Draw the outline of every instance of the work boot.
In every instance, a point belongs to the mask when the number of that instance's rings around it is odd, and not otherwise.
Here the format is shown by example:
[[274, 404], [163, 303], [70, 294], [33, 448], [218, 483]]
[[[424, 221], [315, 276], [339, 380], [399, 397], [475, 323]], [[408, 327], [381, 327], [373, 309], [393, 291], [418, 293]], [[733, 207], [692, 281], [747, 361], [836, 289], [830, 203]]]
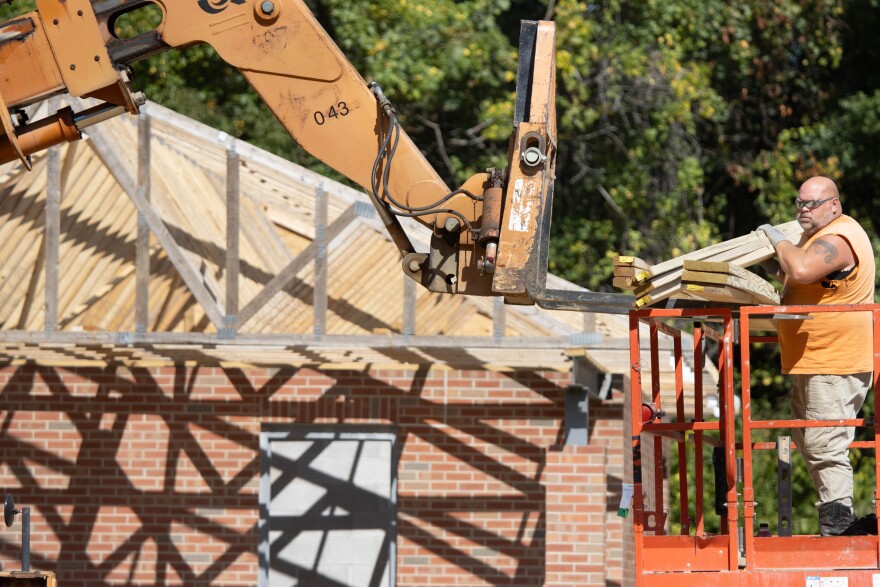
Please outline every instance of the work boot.
[[852, 508], [838, 501], [818, 505], [820, 535], [825, 536], [836, 536], [840, 535], [849, 528], [854, 521], [854, 514]]

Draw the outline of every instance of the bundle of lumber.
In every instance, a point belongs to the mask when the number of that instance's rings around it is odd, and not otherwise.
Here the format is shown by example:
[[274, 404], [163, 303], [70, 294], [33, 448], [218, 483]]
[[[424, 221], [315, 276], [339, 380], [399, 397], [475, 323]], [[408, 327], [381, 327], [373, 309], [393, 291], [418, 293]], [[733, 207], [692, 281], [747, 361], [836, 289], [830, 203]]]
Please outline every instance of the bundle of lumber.
[[[720, 243], [653, 265], [633, 256], [618, 256], [615, 262], [614, 281], [615, 287], [632, 291], [636, 297], [634, 308], [644, 308], [670, 298], [743, 305], [779, 304], [779, 297], [773, 285], [745, 268], [762, 262], [774, 256], [775, 250], [762, 231], [755, 231], [746, 235]], [[798, 242], [803, 230], [795, 220], [775, 227], [794, 242]]]

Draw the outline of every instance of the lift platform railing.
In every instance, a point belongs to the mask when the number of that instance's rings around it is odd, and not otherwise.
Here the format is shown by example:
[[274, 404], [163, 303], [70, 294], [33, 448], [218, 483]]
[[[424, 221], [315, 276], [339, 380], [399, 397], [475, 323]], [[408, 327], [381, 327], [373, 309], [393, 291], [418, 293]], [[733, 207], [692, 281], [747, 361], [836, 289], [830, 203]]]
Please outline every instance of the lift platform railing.
[[[751, 462], [753, 451], [776, 448], [776, 443], [753, 442], [754, 430], [839, 426], [873, 426], [873, 440], [853, 443], [853, 447], [875, 450], [880, 442], [880, 425], [862, 418], [836, 421], [752, 420], [750, 392], [750, 345], [757, 342], [776, 342], [776, 336], [752, 336], [751, 328], [758, 320], [769, 317], [804, 316], [811, 313], [867, 311], [873, 313], [874, 388], [880, 373], [880, 305], [856, 306], [775, 306], [743, 307], [735, 314], [729, 309], [650, 309], [630, 312], [630, 422], [632, 446], [633, 517], [636, 584], [640, 586], [666, 585], [678, 587], [707, 584], [747, 586], [758, 585], [810, 585], [825, 578], [842, 585], [869, 584], [880, 576], [880, 541], [877, 536], [820, 537], [815, 535], [755, 537], [755, 498]], [[680, 533], [668, 535], [662, 441], [649, 441], [666, 438], [678, 453]], [[717, 534], [706, 532], [703, 471], [704, 447], [712, 446], [722, 456], [716, 465], [715, 508], [721, 519]], [[717, 342], [717, 394], [720, 416], [717, 421], [704, 417], [704, 401], [708, 386], [703, 380], [703, 351], [708, 340]], [[660, 335], [673, 338], [674, 389], [661, 389]], [[683, 375], [683, 339], [692, 346], [694, 380], [690, 398], [686, 397]], [[738, 423], [735, 414], [735, 370], [740, 369], [742, 415]], [[646, 334], [651, 382], [643, 381], [643, 340]], [[688, 442], [693, 442], [694, 478], [688, 478]], [[876, 487], [880, 467], [875, 465], [875, 508], [880, 516], [880, 494]], [[688, 498], [689, 488], [694, 494], [693, 508]], [[685, 409], [689, 401], [694, 402], [690, 414]], [[880, 406], [875, 392], [875, 414]], [[737, 423], [742, 435], [737, 438]]]
[[[633, 461], [633, 517], [637, 576], [646, 568], [667, 572], [679, 569], [704, 570], [736, 569], [738, 564], [736, 523], [737, 503], [733, 452], [735, 427], [732, 412], [725, 407], [733, 405], [732, 388], [732, 363], [726, 360], [718, 361], [720, 383], [718, 396], [721, 418], [717, 421], [705, 421], [703, 411], [703, 350], [705, 337], [716, 339], [722, 349], [721, 356], [732, 357], [734, 330], [732, 313], [726, 310], [686, 309], [636, 310], [630, 313], [630, 402]], [[725, 485], [729, 488], [724, 502], [730, 505], [719, 535], [711, 536], [704, 532], [703, 474], [703, 448], [705, 442], [730, 447], [731, 454], [726, 459]], [[668, 536], [665, 526], [666, 516], [664, 492], [662, 442], [653, 442], [653, 449], [642, 463], [643, 440], [645, 435], [670, 438], [678, 452], [681, 505], [680, 536]], [[649, 403], [657, 414], [664, 412], [659, 353], [659, 337], [661, 333], [673, 339], [674, 391], [665, 395], [675, 397], [674, 421], [665, 422], [643, 417], [643, 403]], [[685, 412], [685, 388], [683, 378], [683, 332], [670, 324], [671, 320], [693, 323], [692, 345], [694, 378], [693, 417], [690, 421]], [[686, 444], [690, 435], [695, 446], [694, 508], [693, 525], [689, 514]], [[647, 325], [649, 341], [650, 394], [643, 394], [641, 324]], [[696, 558], [685, 553], [693, 549], [695, 536], [700, 545]], [[653, 509], [646, 509], [646, 490], [652, 495]], [[720, 329], [707, 326], [709, 320], [720, 321]], [[650, 473], [646, 484], [642, 474], [644, 470]]]
[[[851, 427], [872, 428], [872, 440], [851, 443], [850, 447], [875, 451], [874, 513], [880, 514], [880, 502], [877, 483], [880, 461], [876, 457], [880, 439], [880, 426], [876, 418], [869, 420], [862, 418], [831, 420], [768, 420], [754, 419], [751, 408], [751, 344], [761, 342], [778, 343], [777, 336], [752, 336], [752, 319], [770, 316], [785, 316], [849, 312], [870, 312], [874, 326], [873, 335], [874, 378], [873, 387], [876, 391], [880, 374], [880, 304], [861, 305], [831, 306], [763, 306], [743, 308], [740, 313], [739, 333], [741, 366], [742, 420], [742, 460], [743, 464], [742, 499], [745, 545], [745, 552], [755, 554], [746, 558], [747, 568], [762, 569], [778, 565], [779, 555], [791, 548], [791, 539], [798, 541], [804, 538], [796, 536], [775, 536], [769, 541], [763, 537], [756, 539], [755, 532], [756, 507], [753, 474], [753, 450], [776, 449], [775, 443], [753, 442], [755, 430], [776, 430], [827, 427]], [[880, 562], [880, 541], [872, 535], [873, 548], [853, 557], [846, 565], [865, 567], [877, 569]], [[875, 390], [873, 397], [875, 415], [880, 405], [880, 398]], [[803, 564], [816, 564], [815, 558], [803, 558]]]

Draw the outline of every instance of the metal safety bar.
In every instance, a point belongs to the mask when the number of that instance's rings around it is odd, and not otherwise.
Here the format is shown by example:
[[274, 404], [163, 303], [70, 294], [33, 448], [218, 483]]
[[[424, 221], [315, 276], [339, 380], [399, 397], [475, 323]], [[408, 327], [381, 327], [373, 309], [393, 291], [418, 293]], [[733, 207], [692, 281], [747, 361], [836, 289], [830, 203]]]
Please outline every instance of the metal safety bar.
[[[703, 486], [703, 448], [709, 439], [704, 433], [718, 433], [719, 437], [714, 444], [733, 447], [734, 423], [725, 406], [733, 404], [732, 393], [724, 393], [725, 386], [719, 386], [719, 402], [723, 416], [718, 422], [704, 420], [703, 346], [706, 339], [719, 340], [723, 355], [732, 356], [733, 332], [733, 317], [730, 310], [708, 309], [650, 309], [630, 312], [630, 403], [633, 461], [633, 514], [637, 582], [652, 570], [665, 574], [681, 566], [695, 570], [737, 569], [739, 563], [736, 520], [735, 460], [732, 453], [725, 458], [725, 477], [727, 490], [725, 496], [726, 513], [719, 536], [705, 537]], [[653, 482], [649, 488], [644, 487], [642, 455], [643, 443], [647, 436], [671, 438], [675, 443], [679, 458], [681, 508], [679, 536], [666, 536], [666, 530], [657, 520], [665, 521], [662, 442], [654, 442], [647, 468], [652, 472]], [[644, 421], [641, 408], [644, 398], [642, 375], [641, 330], [646, 326], [649, 332], [650, 401], [658, 412], [663, 410], [659, 345], [660, 333], [673, 338], [674, 400], [675, 422]], [[679, 321], [683, 319], [693, 323], [692, 345], [694, 380], [694, 418], [688, 421], [685, 409], [685, 390], [683, 372], [684, 348], [682, 331], [668, 324], [669, 320]], [[687, 459], [687, 441], [691, 435], [695, 446], [694, 515], [692, 523], [689, 514]], [[676, 554], [694, 552], [695, 539], [703, 546], [710, 545], [721, 548], [700, 548], [700, 552], [713, 552], [712, 557], [689, 561], [678, 558]], [[728, 381], [727, 390], [732, 389], [732, 369], [728, 361], [722, 360], [718, 367], [722, 381]], [[646, 509], [645, 490], [652, 494], [653, 510]], [[708, 320], [721, 321], [721, 332], [705, 324]], [[717, 553], [731, 553], [721, 559]]]
[[[880, 573], [880, 539], [876, 536], [788, 536], [791, 523], [781, 535], [755, 538], [755, 492], [752, 477], [752, 456], [754, 450], [777, 449], [777, 443], [753, 442], [754, 430], [850, 426], [868, 426], [874, 429], [873, 441], [855, 441], [850, 446], [875, 450], [880, 446], [880, 423], [877, 419], [805, 420], [753, 420], [751, 410], [750, 345], [757, 342], [776, 343], [776, 336], [750, 335], [751, 319], [758, 316], [804, 315], [821, 312], [872, 312], [873, 324], [874, 389], [880, 376], [880, 304], [853, 306], [766, 306], [713, 309], [649, 309], [630, 312], [630, 392], [629, 401], [632, 460], [634, 550], [637, 587], [717, 584], [744, 587], [772, 584], [776, 587], [822, 584], [825, 577], [836, 584], [870, 584]], [[678, 456], [681, 531], [675, 535], [667, 534], [662, 439], [670, 439]], [[704, 403], [703, 359], [705, 342], [711, 339], [717, 343], [719, 421], [705, 420]], [[708, 444], [716, 448], [716, 511], [721, 519], [717, 535], [705, 532], [703, 450]], [[660, 334], [673, 338], [674, 389], [661, 389]], [[683, 375], [683, 339], [692, 339], [693, 367], [693, 415], [686, 415], [686, 396]], [[741, 382], [741, 437], [737, 438], [734, 379], [738, 368]], [[641, 338], [649, 338], [650, 382], [644, 380]], [[689, 480], [687, 446], [692, 439], [694, 447], [694, 474]], [[875, 511], [880, 518], [880, 493], [875, 484]], [[880, 414], [880, 401], [874, 392], [874, 414]], [[673, 416], [666, 422], [656, 418], [657, 413]], [[875, 476], [880, 479], [880, 463], [875, 464]], [[692, 511], [688, 491], [695, 491]], [[676, 404], [664, 412], [663, 402]], [[646, 401], [652, 408], [643, 412]]]
[[[762, 568], [772, 563], [773, 558], [761, 556], [760, 549], [756, 547], [754, 522], [755, 518], [755, 496], [752, 471], [752, 454], [754, 450], [765, 449], [765, 444], [752, 442], [753, 431], [765, 429], [786, 429], [832, 427], [872, 427], [874, 432], [874, 441], [854, 442], [849, 446], [875, 450], [875, 480], [874, 501], [875, 513], [880, 517], [880, 502], [877, 481], [880, 476], [880, 462], [876, 457], [880, 439], [880, 424], [875, 417], [872, 422], [864, 418], [823, 420], [757, 420], [752, 418], [751, 405], [751, 342], [777, 342], [775, 337], [750, 337], [750, 320], [756, 316], [796, 314], [801, 315], [822, 313], [871, 312], [873, 325], [874, 389], [874, 413], [877, 414], [880, 407], [880, 396], [877, 391], [880, 374], [880, 305], [874, 304], [860, 305], [848, 305], [744, 307], [741, 311], [739, 324], [743, 407], [742, 422], [742, 449], [744, 468], [742, 495], [746, 553], [756, 553], [746, 559], [747, 568]], [[873, 556], [866, 561], [851, 563], [855, 565], [866, 564], [876, 569], [880, 566], [880, 541], [873, 535]], [[773, 547], [772, 543], [762, 538], [757, 542], [762, 546]], [[788, 537], [774, 537], [785, 541]]]

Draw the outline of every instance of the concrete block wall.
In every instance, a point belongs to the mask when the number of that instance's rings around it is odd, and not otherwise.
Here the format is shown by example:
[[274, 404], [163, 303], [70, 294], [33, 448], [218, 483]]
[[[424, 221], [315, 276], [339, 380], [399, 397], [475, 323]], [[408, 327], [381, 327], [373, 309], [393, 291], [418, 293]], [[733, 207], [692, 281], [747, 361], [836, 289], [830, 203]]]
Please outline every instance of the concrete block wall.
[[[163, 585], [256, 585], [258, 579], [260, 434], [264, 426], [360, 427], [381, 426], [397, 433], [397, 586], [456, 585], [620, 585], [623, 577], [623, 521], [616, 517], [623, 466], [623, 441], [619, 402], [591, 402], [590, 446], [562, 446], [562, 421], [569, 374], [554, 372], [500, 372], [419, 368], [363, 371], [319, 370], [304, 368], [246, 369], [187, 366], [144, 368], [109, 366], [67, 368], [9, 364], [0, 369], [0, 490], [14, 494], [18, 506], [32, 507], [32, 568], [56, 571], [63, 587], [102, 584]], [[0, 563], [3, 569], [19, 569], [20, 523], [0, 531]]]

